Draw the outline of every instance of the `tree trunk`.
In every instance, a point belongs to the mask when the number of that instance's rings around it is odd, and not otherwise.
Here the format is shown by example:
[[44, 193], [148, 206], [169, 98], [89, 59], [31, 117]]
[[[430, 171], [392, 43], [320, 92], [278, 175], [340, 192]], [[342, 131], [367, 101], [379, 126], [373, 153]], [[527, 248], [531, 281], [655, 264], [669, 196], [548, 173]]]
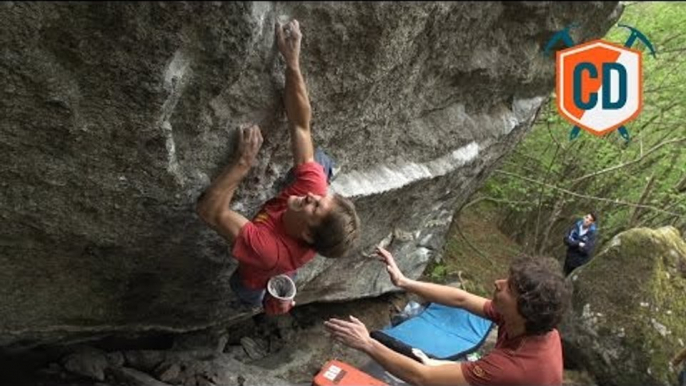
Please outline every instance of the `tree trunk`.
[[[647, 201], [652, 191], [653, 186], [655, 181], [655, 174], [653, 173], [650, 178], [649, 181], [645, 187], [641, 196], [637, 204], [642, 205]], [[643, 208], [637, 206], [634, 209], [632, 216], [629, 221], [629, 227], [634, 227], [637, 223], [641, 214], [643, 213]]]

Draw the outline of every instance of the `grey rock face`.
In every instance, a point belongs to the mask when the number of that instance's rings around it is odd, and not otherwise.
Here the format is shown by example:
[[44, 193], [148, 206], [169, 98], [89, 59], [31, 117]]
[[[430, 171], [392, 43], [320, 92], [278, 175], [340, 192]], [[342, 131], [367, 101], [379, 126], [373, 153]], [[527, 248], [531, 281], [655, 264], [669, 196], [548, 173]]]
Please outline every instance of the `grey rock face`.
[[0, 4], [0, 108], [0, 214], [0, 346], [19, 349], [42, 343], [67, 343], [115, 333], [182, 332], [230, 322], [254, 311], [237, 308], [227, 281], [235, 266], [222, 239], [202, 224], [193, 210], [198, 196], [233, 156], [236, 127], [251, 121], [261, 125], [265, 139], [258, 164], [236, 193], [234, 207], [250, 218], [276, 190], [276, 183], [291, 167], [287, 125], [282, 103], [283, 65], [273, 41], [274, 20], [299, 19], [304, 35], [301, 64], [311, 94], [314, 142], [332, 155], [342, 169], [330, 188], [354, 199], [364, 225], [362, 248], [341, 261], [316, 259], [299, 274], [297, 303], [372, 296], [392, 289], [381, 265], [364, 255], [382, 240], [389, 244], [407, 275], [415, 278], [440, 250], [453, 212], [477, 189], [497, 163], [525, 135], [541, 103], [554, 87], [554, 59], [542, 57], [541, 49], [554, 32], [576, 21], [584, 26], [572, 32], [577, 43], [602, 36], [622, 11], [616, 2], [572, 3], [183, 3], [4, 3]]

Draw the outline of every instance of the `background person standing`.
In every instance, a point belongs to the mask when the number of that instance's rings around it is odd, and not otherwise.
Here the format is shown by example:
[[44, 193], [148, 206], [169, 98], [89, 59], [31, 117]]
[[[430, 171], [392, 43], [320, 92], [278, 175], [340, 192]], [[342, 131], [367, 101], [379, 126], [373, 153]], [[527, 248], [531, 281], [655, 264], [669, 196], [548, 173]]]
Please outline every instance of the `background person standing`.
[[564, 238], [564, 242], [567, 247], [567, 252], [564, 267], [564, 272], [567, 277], [570, 273], [575, 269], [587, 263], [591, 259], [597, 238], [597, 217], [595, 213], [591, 212], [586, 215], [575, 223], [573, 227], [568, 231]]

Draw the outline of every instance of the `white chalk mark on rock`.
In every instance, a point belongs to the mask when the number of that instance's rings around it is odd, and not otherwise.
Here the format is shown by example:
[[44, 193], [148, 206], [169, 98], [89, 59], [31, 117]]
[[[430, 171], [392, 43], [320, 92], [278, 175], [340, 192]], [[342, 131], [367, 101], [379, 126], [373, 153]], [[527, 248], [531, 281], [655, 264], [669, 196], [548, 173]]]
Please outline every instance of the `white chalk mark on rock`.
[[176, 148], [175, 144], [171, 124], [167, 121], [165, 121], [160, 123], [166, 138], [166, 148], [168, 156], [167, 155], [168, 161], [167, 170], [174, 175], [179, 183], [183, 184], [184, 179], [181, 173], [176, 154]]
[[173, 130], [170, 119], [182, 93], [190, 64], [190, 60], [185, 56], [181, 50], [177, 50], [167, 66], [164, 73], [164, 89], [170, 93], [162, 106], [161, 113], [158, 123], [158, 127], [160, 127], [165, 138], [165, 142], [167, 153], [167, 169], [175, 178], [179, 184], [183, 185], [185, 180], [178, 162], [176, 151], [176, 147], [173, 134]]
[[254, 20], [257, 20], [257, 36], [261, 35], [263, 30], [265, 21], [267, 14], [271, 11], [272, 7], [271, 3], [262, 1], [252, 2], [252, 15]]
[[164, 88], [172, 94], [179, 89], [178, 85], [183, 78], [189, 66], [190, 62], [188, 58], [183, 54], [181, 50], [177, 50], [168, 65], [164, 75]]
[[393, 166], [383, 165], [364, 172], [354, 171], [338, 176], [331, 185], [331, 191], [335, 192], [347, 197], [372, 195], [399, 188], [417, 181], [444, 175], [476, 159], [479, 154], [479, 145], [474, 141], [446, 155], [423, 164], [408, 162]]

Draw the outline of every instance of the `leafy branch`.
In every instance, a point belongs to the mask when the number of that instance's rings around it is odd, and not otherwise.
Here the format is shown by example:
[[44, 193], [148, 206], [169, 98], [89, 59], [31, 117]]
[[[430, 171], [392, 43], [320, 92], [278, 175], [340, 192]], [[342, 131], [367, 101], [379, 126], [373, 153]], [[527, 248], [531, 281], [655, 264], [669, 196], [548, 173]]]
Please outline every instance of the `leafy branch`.
[[566, 194], [581, 198], [611, 203], [615, 205], [620, 205], [647, 209], [675, 216], [680, 216], [678, 213], [670, 212], [657, 207], [632, 203], [615, 199], [586, 195], [578, 193], [530, 178], [513, 173], [500, 170], [496, 170], [495, 173], [505, 175], [548, 187]]
[[665, 146], [674, 143], [678, 143], [686, 141], [686, 137], [683, 137], [664, 141], [650, 149], [642, 155], [635, 159], [631, 161], [620, 164], [615, 166], [591, 173], [575, 179], [568, 182], [571, 184], [576, 183], [586, 179], [617, 170], [637, 163], [641, 161], [645, 158], [652, 153]]

